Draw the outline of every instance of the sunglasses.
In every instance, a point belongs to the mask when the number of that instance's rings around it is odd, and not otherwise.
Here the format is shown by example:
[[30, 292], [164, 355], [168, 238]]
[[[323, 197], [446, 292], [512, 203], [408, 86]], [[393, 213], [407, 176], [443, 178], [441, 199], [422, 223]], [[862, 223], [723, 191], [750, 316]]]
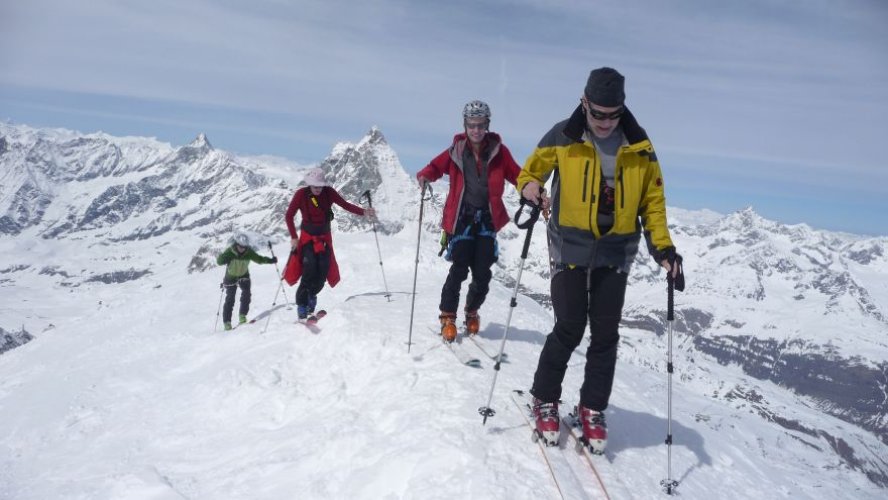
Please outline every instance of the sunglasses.
[[609, 112], [604, 112], [594, 109], [590, 107], [588, 112], [591, 117], [596, 120], [615, 120], [620, 118], [624, 113], [624, 109], [620, 109], [615, 111]]
[[475, 123], [473, 123], [465, 122], [464, 125], [466, 129], [486, 130], [489, 126], [489, 122]]
[[585, 103], [588, 110], [588, 114], [595, 120], [615, 120], [620, 118], [625, 112], [625, 108], [621, 107], [620, 109], [610, 112], [604, 112], [594, 109], [591, 104], [587, 101], [582, 101]]

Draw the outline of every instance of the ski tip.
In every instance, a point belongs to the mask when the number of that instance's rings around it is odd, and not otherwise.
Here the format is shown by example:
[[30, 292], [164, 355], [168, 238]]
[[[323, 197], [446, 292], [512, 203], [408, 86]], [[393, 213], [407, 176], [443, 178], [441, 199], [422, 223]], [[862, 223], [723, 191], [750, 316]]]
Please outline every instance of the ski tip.
[[311, 323], [305, 320], [297, 320], [296, 324], [302, 325], [312, 333], [316, 334], [320, 333], [320, 328], [313, 323]]
[[470, 367], [477, 368], [481, 368], [482, 366], [480, 360], [476, 359], [472, 359], [465, 362], [465, 365]]

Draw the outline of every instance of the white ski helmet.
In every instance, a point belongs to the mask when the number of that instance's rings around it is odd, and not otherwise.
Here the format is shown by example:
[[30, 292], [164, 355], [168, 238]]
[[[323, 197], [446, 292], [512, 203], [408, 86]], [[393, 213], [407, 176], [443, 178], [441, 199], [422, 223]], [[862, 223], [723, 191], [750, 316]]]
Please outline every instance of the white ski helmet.
[[485, 102], [478, 100], [474, 100], [469, 102], [464, 106], [463, 115], [464, 118], [485, 118], [490, 121], [491, 113], [490, 108]]
[[243, 247], [250, 247], [250, 242], [249, 238], [247, 234], [242, 232], [240, 232], [235, 235], [233, 239], [234, 243]]

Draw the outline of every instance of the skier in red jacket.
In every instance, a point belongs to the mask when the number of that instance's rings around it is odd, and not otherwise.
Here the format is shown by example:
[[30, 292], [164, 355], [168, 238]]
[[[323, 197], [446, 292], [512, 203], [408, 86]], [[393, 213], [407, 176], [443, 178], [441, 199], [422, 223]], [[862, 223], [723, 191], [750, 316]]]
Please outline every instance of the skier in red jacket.
[[448, 276], [442, 288], [439, 317], [443, 340], [450, 342], [457, 336], [456, 317], [461, 285], [471, 268], [472, 276], [464, 307], [466, 332], [470, 335], [476, 334], [480, 326], [479, 310], [487, 295], [492, 274], [491, 267], [498, 257], [497, 233], [510, 219], [502, 200], [505, 182], [515, 185], [520, 168], [498, 134], [489, 131], [491, 113], [488, 104], [475, 100], [466, 104], [463, 111], [464, 132], [456, 135], [451, 146], [416, 174], [420, 185], [435, 181], [446, 174], [450, 179], [450, 188], [446, 201], [441, 225], [446, 234], [447, 245], [445, 258], [452, 263]]
[[[296, 293], [296, 302], [299, 319], [305, 319], [314, 312], [317, 305], [317, 296], [326, 281], [333, 287], [338, 283], [340, 276], [333, 249], [330, 222], [333, 218], [332, 205], [336, 204], [356, 215], [374, 217], [376, 212], [373, 208], [363, 208], [345, 201], [332, 186], [327, 183], [322, 168], [313, 168], [307, 173], [304, 179], [307, 186], [297, 190], [289, 205], [285, 218], [291, 238], [292, 253], [285, 272], [285, 278], [291, 286], [299, 280], [299, 286]], [[300, 233], [297, 237], [294, 219], [298, 211], [301, 215]]]

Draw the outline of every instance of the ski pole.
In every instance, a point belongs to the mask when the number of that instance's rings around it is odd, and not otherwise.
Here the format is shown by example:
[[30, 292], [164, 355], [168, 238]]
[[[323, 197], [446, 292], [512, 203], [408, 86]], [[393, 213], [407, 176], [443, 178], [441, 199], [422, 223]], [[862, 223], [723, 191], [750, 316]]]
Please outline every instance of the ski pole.
[[425, 193], [428, 188], [430, 200], [432, 196], [432, 189], [428, 182], [423, 182], [421, 190], [420, 205], [417, 240], [415, 263], [411, 304], [411, 310], [408, 337], [408, 352], [409, 354], [412, 343], [412, 332], [414, 317], [417, 278], [420, 246], [420, 242], [422, 231], [422, 222], [425, 197]]
[[[379, 263], [382, 274], [384, 285], [386, 301], [390, 301], [391, 294], [389, 292], [385, 275], [380, 247], [374, 218], [371, 218], [371, 222], [379, 258]], [[370, 190], [366, 190], [361, 196], [367, 198], [368, 206], [372, 209], [372, 202]]]
[[[264, 334], [267, 329], [270, 322], [271, 315], [271, 311], [273, 311], [276, 305], [276, 301], [278, 296], [282, 290], [284, 292], [283, 294], [285, 302], [289, 309], [289, 304], [286, 296], [286, 292], [283, 288], [282, 280], [277, 263], [277, 262], [274, 263], [276, 270], [276, 272], [279, 278], [278, 285], [274, 298], [267, 318], [264, 327], [260, 333]], [[273, 257], [275, 257], [272, 246], [270, 240], [268, 243], [268, 247]]]
[[[269, 324], [271, 315], [270, 312], [269, 313], [264, 326], [261, 332], [259, 333], [265, 333]], [[276, 292], [271, 309], [272, 311], [274, 308], [276, 303], [276, 299], [281, 290], [280, 286], [276, 291]], [[286, 301], [286, 294], [284, 294], [285, 299]]]
[[679, 483], [672, 478], [671, 463], [672, 427], [672, 382], [673, 366], [672, 353], [673, 341], [674, 303], [674, 294], [675, 282], [671, 269], [667, 274], [667, 356], [667, 404], [668, 408], [667, 413], [667, 436], [665, 442], [667, 446], [667, 479], [661, 480], [660, 484], [667, 495], [672, 495]]
[[[517, 305], [517, 297], [523, 269], [528, 253], [534, 225], [539, 218], [541, 208], [528, 201], [522, 196], [519, 208], [514, 217], [514, 221], [519, 228], [527, 230], [522, 250], [520, 264], [510, 303], [510, 307], [504, 332], [501, 340], [499, 352], [496, 358], [494, 377], [486, 405], [479, 408], [479, 412], [483, 417], [482, 425], [485, 425], [488, 418], [494, 416], [495, 412], [490, 406], [500, 367], [506, 341], [510, 327], [511, 320], [514, 309]], [[519, 224], [519, 218], [523, 211], [525, 205], [530, 205], [532, 208], [528, 218], [525, 222]]]
[[219, 305], [217, 309], [217, 313], [216, 320], [214, 324], [214, 332], [217, 331], [218, 323], [221, 311], [222, 301], [224, 293], [224, 284], [220, 282], [220, 294]]
[[[284, 300], [288, 308], [290, 307], [289, 302], [288, 302], [285, 289], [283, 287], [283, 282], [282, 284], [283, 279], [278, 266], [277, 262], [274, 263], [276, 272], [279, 277], [279, 291], [283, 291]], [[270, 240], [267, 244], [273, 258], [275, 255]], [[272, 305], [272, 309], [276, 304], [276, 302], [277, 292]]]

